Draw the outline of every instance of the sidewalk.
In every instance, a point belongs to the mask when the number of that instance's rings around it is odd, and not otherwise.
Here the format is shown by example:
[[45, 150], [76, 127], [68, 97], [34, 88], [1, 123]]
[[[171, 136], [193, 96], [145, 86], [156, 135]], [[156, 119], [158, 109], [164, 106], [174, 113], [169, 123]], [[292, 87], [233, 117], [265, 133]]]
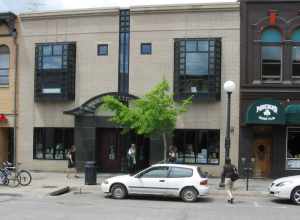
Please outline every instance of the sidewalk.
[[[84, 173], [79, 174], [79, 178], [72, 177], [68, 179], [65, 173], [51, 172], [32, 172], [32, 183], [28, 186], [24, 187], [20, 186], [15, 188], [7, 186], [0, 185], [0, 194], [10, 193], [26, 195], [31, 196], [40, 196], [38, 197], [48, 196], [52, 192], [59, 189], [64, 187], [69, 186], [73, 192], [88, 193], [101, 193], [100, 185], [103, 180], [112, 176], [119, 175], [122, 174], [97, 174], [97, 185], [84, 185]], [[267, 191], [269, 184], [273, 181], [270, 179], [249, 179], [249, 191], [246, 191], [246, 180], [241, 179], [236, 182], [234, 187], [235, 191], [235, 195], [240, 196], [265, 196], [269, 193]], [[220, 178], [209, 178], [210, 195], [224, 195], [224, 190], [219, 188]]]

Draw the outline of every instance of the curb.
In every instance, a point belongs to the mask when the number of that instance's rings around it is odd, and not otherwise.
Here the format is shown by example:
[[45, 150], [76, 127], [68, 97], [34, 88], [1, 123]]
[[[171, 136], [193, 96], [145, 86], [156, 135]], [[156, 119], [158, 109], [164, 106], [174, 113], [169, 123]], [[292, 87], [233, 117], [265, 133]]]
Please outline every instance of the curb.
[[70, 192], [70, 187], [68, 186], [64, 187], [63, 187], [49, 193], [50, 196], [56, 196], [64, 194]]
[[[260, 191], [237, 191], [233, 190], [233, 194], [236, 196], [243, 196], [247, 197], [245, 196], [256, 197], [266, 197], [270, 194], [268, 192]], [[209, 190], [209, 195], [226, 195], [226, 191], [224, 190]]]

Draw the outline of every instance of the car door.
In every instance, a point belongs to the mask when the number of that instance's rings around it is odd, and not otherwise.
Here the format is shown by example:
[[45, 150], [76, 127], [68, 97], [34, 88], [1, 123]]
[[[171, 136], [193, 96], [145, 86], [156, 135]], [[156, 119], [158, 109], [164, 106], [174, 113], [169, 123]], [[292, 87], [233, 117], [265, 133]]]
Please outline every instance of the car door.
[[168, 179], [166, 180], [166, 184], [168, 188], [167, 193], [168, 191], [168, 195], [171, 195], [178, 196], [179, 191], [185, 186], [188, 185], [193, 185], [191, 178], [193, 175], [193, 169], [189, 168], [181, 167], [170, 167], [169, 176], [168, 174]]
[[137, 176], [135, 181], [131, 187], [131, 191], [136, 194], [163, 195], [165, 194], [166, 186], [166, 181], [168, 174], [169, 170], [169, 166], [156, 166], [151, 168], [146, 170], [146, 171], [141, 173]]

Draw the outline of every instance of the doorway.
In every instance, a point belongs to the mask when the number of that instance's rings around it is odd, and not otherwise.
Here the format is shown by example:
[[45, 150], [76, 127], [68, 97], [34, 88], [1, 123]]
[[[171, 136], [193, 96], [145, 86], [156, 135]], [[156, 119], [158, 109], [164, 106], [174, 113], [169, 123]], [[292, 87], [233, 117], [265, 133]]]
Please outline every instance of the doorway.
[[271, 166], [271, 156], [272, 138], [270, 137], [261, 137], [255, 139], [252, 151], [252, 153], [255, 159], [254, 174], [254, 176], [259, 177], [268, 177], [270, 176]]
[[98, 155], [97, 156], [97, 162], [100, 170], [106, 172], [119, 172], [121, 169], [122, 147], [121, 149], [120, 145], [120, 131], [119, 129], [107, 128], [97, 128], [96, 133], [96, 142]]

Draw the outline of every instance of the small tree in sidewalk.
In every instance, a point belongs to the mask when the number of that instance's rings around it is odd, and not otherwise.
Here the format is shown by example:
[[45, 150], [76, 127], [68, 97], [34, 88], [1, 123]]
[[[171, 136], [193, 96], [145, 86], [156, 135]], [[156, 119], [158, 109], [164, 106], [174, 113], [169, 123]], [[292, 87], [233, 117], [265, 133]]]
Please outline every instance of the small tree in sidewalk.
[[166, 159], [167, 145], [167, 134], [172, 133], [175, 128], [178, 115], [187, 111], [187, 107], [191, 102], [191, 98], [186, 99], [177, 104], [174, 100], [173, 95], [169, 91], [170, 87], [167, 81], [165, 79], [142, 97], [129, 103], [123, 103], [115, 97], [107, 96], [103, 98], [103, 107], [115, 113], [111, 120], [115, 123], [122, 126], [125, 132], [132, 130], [140, 135], [151, 136], [162, 136], [164, 147], [164, 159]]

